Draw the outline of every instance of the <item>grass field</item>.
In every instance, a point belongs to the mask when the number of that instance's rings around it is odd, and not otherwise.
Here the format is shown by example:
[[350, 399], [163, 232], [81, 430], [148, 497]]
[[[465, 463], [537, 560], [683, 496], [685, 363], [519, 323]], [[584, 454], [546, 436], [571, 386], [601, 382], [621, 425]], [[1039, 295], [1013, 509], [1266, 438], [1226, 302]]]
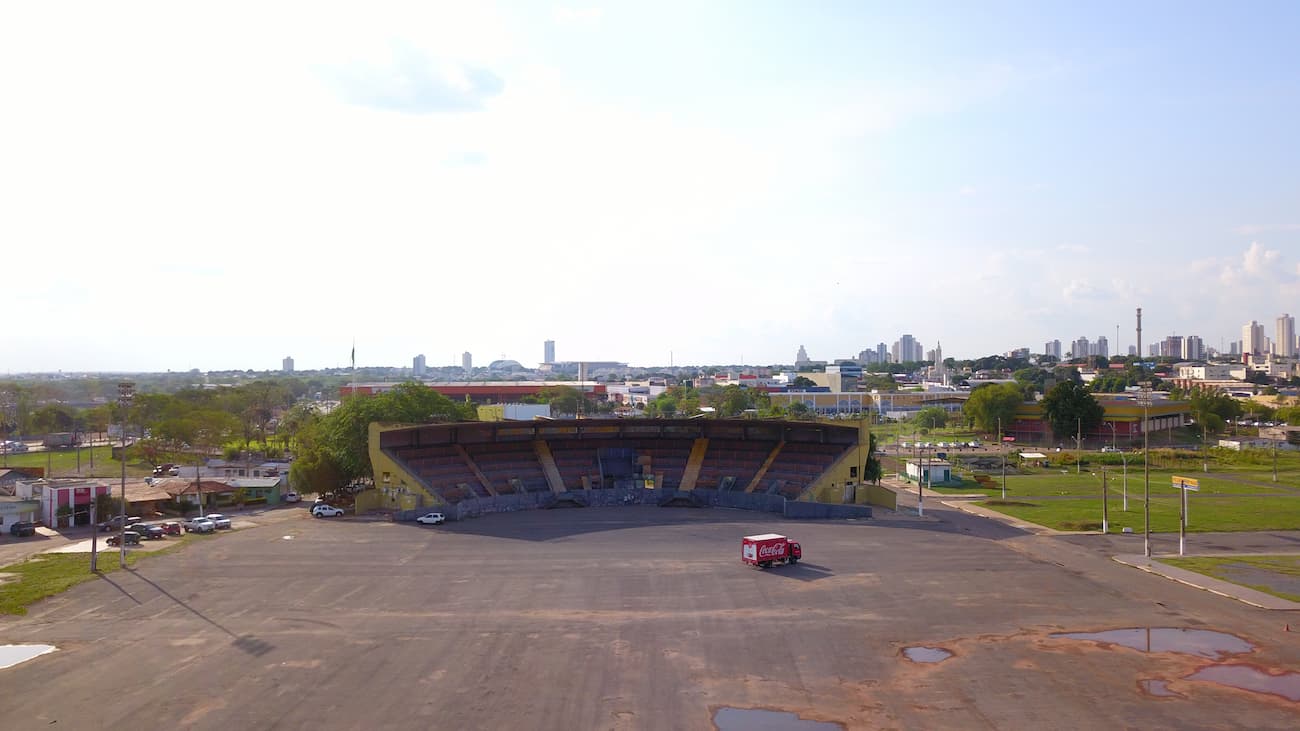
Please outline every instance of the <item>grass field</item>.
[[[1188, 532], [1275, 530], [1294, 530], [1300, 527], [1300, 496], [1258, 497], [1230, 496], [1198, 500], [1193, 492], [1188, 501]], [[1010, 496], [1005, 504], [999, 500], [981, 501], [979, 505], [1023, 520], [1059, 530], [1099, 530], [1101, 525], [1102, 513], [1100, 496], [1090, 499], [1081, 498], [1039, 499]], [[1141, 533], [1143, 529], [1143, 499], [1140, 491], [1129, 493], [1129, 511], [1123, 511], [1120, 495], [1112, 492], [1108, 501], [1110, 532], [1118, 533], [1127, 526]], [[1179, 501], [1175, 495], [1158, 495], [1153, 494], [1151, 505], [1151, 524], [1153, 532], [1178, 532]]]
[[[11, 454], [7, 456], [7, 465], [15, 467], [37, 467], [50, 470], [50, 475], [54, 477], [121, 477], [121, 464], [112, 457], [112, 448], [108, 446], [97, 446], [92, 449], [88, 448], [77, 449], [55, 450], [44, 452], [29, 452], [21, 454]], [[152, 476], [152, 466], [146, 463], [127, 463], [127, 475], [133, 477]]]
[[1269, 586], [1241, 583], [1234, 578], [1232, 572], [1224, 569], [1234, 566], [1244, 565], [1290, 576], [1300, 577], [1300, 555], [1280, 555], [1278, 556], [1262, 556], [1177, 558], [1161, 559], [1167, 564], [1245, 586], [1275, 596], [1293, 601], [1300, 602], [1300, 594], [1281, 591]]
[[[22, 562], [0, 568], [0, 610], [0, 614], [24, 615], [27, 607], [40, 600], [60, 593], [80, 583], [97, 578], [90, 570], [90, 553], [43, 553]], [[162, 549], [151, 551], [127, 551], [127, 567], [133, 566], [143, 558], [173, 551], [194, 540], [205, 540], [213, 537], [196, 534], [189, 534], [168, 540], [170, 545]], [[98, 555], [97, 567], [101, 575], [121, 569], [119, 548], [104, 546]]]

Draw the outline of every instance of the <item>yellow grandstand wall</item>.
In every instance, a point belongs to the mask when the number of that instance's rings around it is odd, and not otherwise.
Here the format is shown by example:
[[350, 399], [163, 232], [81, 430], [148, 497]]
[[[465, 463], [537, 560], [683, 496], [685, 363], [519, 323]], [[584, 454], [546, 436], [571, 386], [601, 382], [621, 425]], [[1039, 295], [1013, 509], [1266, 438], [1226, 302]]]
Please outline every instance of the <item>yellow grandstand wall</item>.
[[[375, 496], [376, 504], [367, 509], [402, 510], [413, 510], [423, 506], [439, 506], [444, 505], [443, 501], [423, 487], [418, 479], [380, 449], [379, 434], [384, 431], [404, 427], [405, 425], [370, 423], [368, 434], [368, 450], [374, 474]], [[358, 513], [362, 508], [358, 503]]]
[[[859, 420], [857, 424], [858, 433], [857, 444], [849, 449], [812, 483], [804, 494], [804, 498], [816, 502], [839, 504], [845, 503], [845, 486], [849, 483], [855, 483], [860, 487], [862, 472], [866, 459], [870, 433], [865, 420]], [[839, 426], [845, 426], [844, 420], [818, 420]]]

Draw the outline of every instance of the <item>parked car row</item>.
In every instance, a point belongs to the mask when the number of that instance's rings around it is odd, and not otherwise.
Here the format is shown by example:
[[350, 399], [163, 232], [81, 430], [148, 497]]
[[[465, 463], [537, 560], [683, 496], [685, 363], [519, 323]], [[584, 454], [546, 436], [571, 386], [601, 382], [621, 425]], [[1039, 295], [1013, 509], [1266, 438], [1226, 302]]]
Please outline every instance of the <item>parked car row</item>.
[[5, 451], [9, 453], [24, 453], [28, 451], [28, 447], [25, 443], [18, 441], [6, 441], [0, 444], [0, 451]]

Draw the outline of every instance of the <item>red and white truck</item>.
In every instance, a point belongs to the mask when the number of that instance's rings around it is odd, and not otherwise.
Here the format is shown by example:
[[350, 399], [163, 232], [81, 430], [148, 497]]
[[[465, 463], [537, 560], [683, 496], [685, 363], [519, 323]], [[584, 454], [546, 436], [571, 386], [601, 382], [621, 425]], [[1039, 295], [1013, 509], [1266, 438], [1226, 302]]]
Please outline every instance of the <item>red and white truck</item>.
[[802, 556], [800, 544], [782, 535], [776, 534], [762, 534], [743, 537], [741, 556], [744, 563], [762, 568], [770, 567], [776, 563], [795, 564]]

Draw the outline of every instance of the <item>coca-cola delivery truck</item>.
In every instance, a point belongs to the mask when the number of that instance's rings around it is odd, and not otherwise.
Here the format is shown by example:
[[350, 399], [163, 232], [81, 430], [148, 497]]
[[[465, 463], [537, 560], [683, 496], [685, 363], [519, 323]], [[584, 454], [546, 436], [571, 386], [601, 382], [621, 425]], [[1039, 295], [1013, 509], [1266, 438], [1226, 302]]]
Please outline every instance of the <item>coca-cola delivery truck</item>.
[[781, 535], [775, 534], [761, 534], [742, 538], [742, 561], [747, 564], [764, 568], [770, 567], [775, 563], [795, 564], [802, 556], [800, 544]]

